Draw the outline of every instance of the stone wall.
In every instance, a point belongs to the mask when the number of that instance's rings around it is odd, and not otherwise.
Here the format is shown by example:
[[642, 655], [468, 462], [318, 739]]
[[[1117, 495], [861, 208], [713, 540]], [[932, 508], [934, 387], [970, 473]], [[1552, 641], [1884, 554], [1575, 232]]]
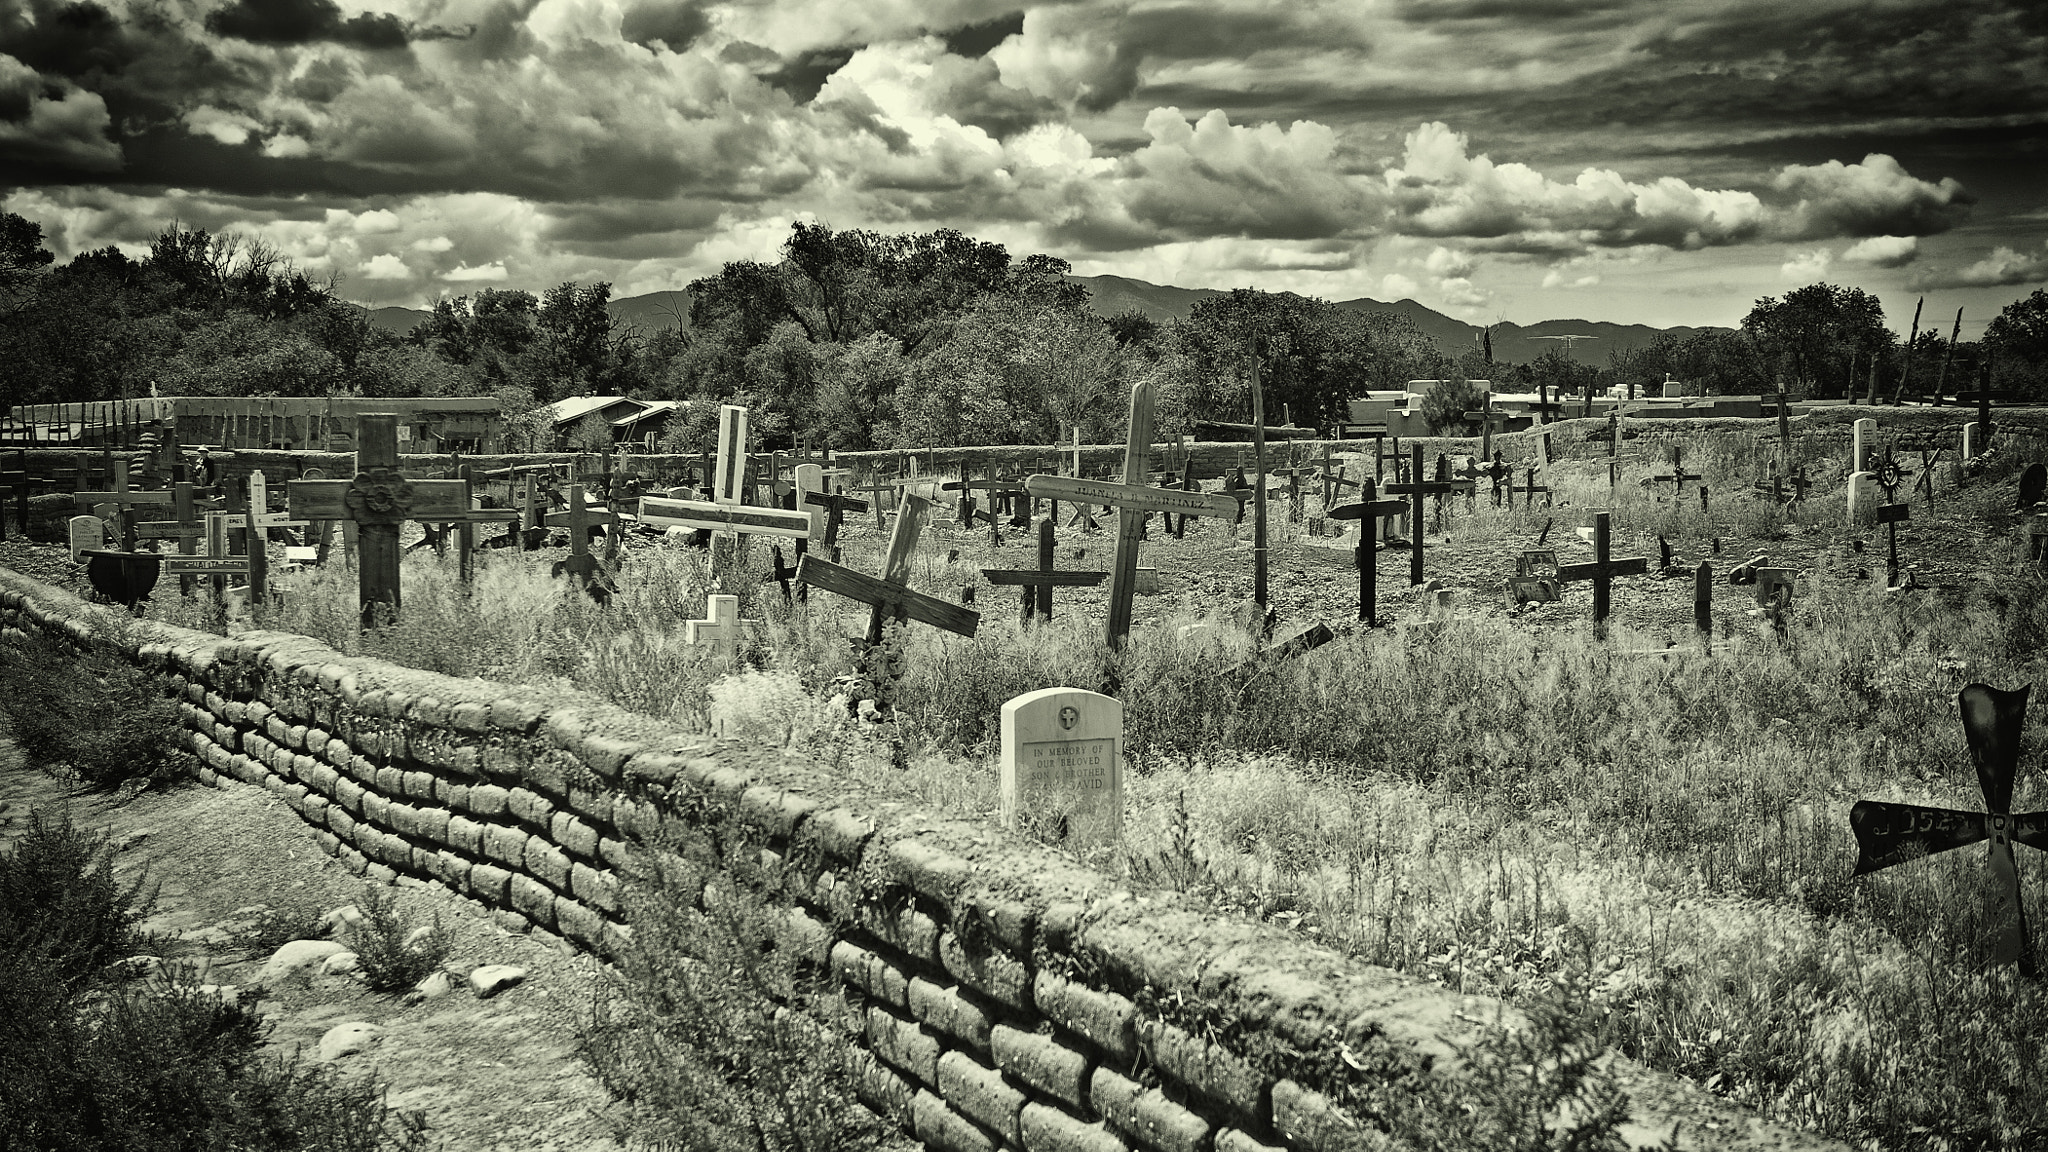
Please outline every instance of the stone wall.
[[[1145, 894], [990, 826], [946, 818], [893, 798], [854, 790], [791, 753], [681, 734], [573, 692], [541, 693], [342, 656], [304, 636], [253, 632], [227, 638], [155, 625], [120, 642], [131, 660], [161, 673], [176, 694], [203, 781], [238, 780], [276, 792], [352, 870], [387, 881], [405, 873], [478, 901], [509, 927], [556, 933], [605, 954], [630, 938], [620, 916], [619, 871], [629, 844], [665, 816], [699, 839], [737, 836], [786, 865], [781, 945], [836, 980], [837, 1031], [863, 1099], [932, 1149], [1046, 1152], [1247, 1152], [1386, 1147], [1333, 1101], [1459, 1074], [1449, 1044], [1499, 1009], [1350, 959], [1279, 929], [1219, 915], [1173, 895]], [[1681, 1149], [1839, 1148], [1766, 1124], [1680, 1082], [1615, 1062], [1637, 1106], [1629, 1132], [1639, 1144], [1680, 1130]], [[82, 638], [122, 617], [0, 567], [0, 627]]]

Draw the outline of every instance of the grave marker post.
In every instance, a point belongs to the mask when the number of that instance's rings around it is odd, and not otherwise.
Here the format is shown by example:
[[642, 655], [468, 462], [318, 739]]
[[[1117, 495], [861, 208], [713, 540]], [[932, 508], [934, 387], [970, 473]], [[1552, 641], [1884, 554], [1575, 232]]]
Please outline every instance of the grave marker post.
[[1374, 627], [1378, 625], [1376, 610], [1376, 528], [1381, 517], [1397, 514], [1404, 504], [1400, 500], [1378, 500], [1375, 483], [1370, 477], [1361, 481], [1358, 501], [1330, 509], [1327, 514], [1337, 520], [1355, 519], [1359, 521], [1359, 538], [1355, 553], [1359, 574], [1359, 619]]
[[1412, 528], [1410, 535], [1411, 555], [1411, 585], [1423, 584], [1424, 556], [1424, 498], [1432, 494], [1440, 499], [1445, 494], [1459, 489], [1460, 483], [1446, 480], [1422, 481], [1422, 445], [1411, 444], [1411, 476], [1415, 477], [1411, 482], [1387, 485], [1385, 491], [1391, 494], [1404, 494], [1410, 497], [1411, 503], [1409, 512]]
[[1648, 569], [1647, 557], [1610, 559], [1611, 522], [1609, 512], [1595, 513], [1593, 529], [1594, 562], [1560, 565], [1557, 579], [1565, 582], [1588, 579], [1593, 582], [1593, 612], [1596, 628], [1603, 636], [1610, 605], [1610, 582], [1616, 576], [1645, 574]]
[[289, 514], [293, 519], [346, 521], [357, 526], [360, 620], [364, 628], [375, 628], [380, 605], [394, 614], [400, 610], [400, 525], [410, 519], [433, 521], [452, 519], [467, 511], [466, 485], [460, 481], [407, 480], [398, 470], [396, 414], [361, 414], [357, 418], [355, 477], [346, 481], [296, 481], [289, 483]]
[[1706, 651], [1711, 655], [1713, 626], [1712, 609], [1713, 567], [1710, 561], [1702, 560], [1695, 573], [1694, 610], [1694, 625], [1701, 638]]
[[110, 504], [115, 506], [122, 549], [131, 552], [135, 550], [136, 538], [136, 524], [134, 510], [139, 505], [167, 505], [173, 503], [173, 494], [167, 490], [146, 491], [131, 488], [129, 480], [129, 461], [118, 458], [115, 462], [114, 487], [112, 491], [78, 491], [73, 498], [76, 503], [89, 508], [95, 505]]
[[1957, 697], [1967, 742], [1987, 811], [1971, 812], [1862, 799], [1851, 808], [1850, 822], [1860, 848], [1854, 877], [1986, 840], [1990, 841], [1987, 859], [1991, 881], [1988, 901], [1997, 924], [1992, 958], [2000, 964], [2016, 964], [2022, 975], [2036, 976], [2035, 953], [2025, 919], [2013, 846], [2017, 842], [2048, 852], [2048, 813], [2010, 814], [2031, 685], [2010, 691], [1972, 682]]
[[1903, 503], [1881, 505], [1876, 511], [1877, 522], [1887, 526], [1888, 542], [1887, 588], [1899, 587], [1899, 572], [1897, 523], [1910, 519], [1910, 505]]
[[1049, 517], [1039, 521], [1037, 532], [1037, 568], [1032, 570], [1004, 570], [982, 569], [982, 575], [993, 585], [1022, 587], [1023, 620], [1028, 623], [1034, 612], [1042, 622], [1049, 622], [1053, 616], [1053, 589], [1058, 586], [1095, 587], [1110, 573], [1099, 571], [1075, 572], [1055, 572], [1055, 526]]
[[[1266, 499], [1267, 464], [1263, 397], [1259, 357], [1256, 353], [1251, 357], [1250, 374], [1254, 429], [1253, 433], [1255, 464], [1258, 478], [1254, 496], [1254, 600], [1263, 616], [1269, 601], [1268, 570], [1268, 534]], [[1127, 455], [1126, 483], [1132, 482], [1133, 478]], [[1150, 434], [1149, 411], [1146, 430], [1148, 441]], [[1119, 536], [1119, 557], [1123, 553]]]
[[1122, 802], [1123, 706], [1115, 698], [1075, 688], [1054, 687], [1021, 695], [1003, 704], [1001, 719], [1000, 813], [1006, 828], [1036, 828], [1056, 842], [1083, 847], [1111, 846], [1121, 838]]

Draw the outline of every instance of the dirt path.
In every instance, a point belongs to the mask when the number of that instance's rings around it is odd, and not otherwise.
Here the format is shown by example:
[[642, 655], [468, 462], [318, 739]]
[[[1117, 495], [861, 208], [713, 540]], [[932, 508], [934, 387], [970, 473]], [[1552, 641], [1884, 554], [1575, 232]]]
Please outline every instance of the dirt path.
[[[368, 1022], [384, 1030], [367, 1052], [339, 1058], [347, 1071], [364, 1071], [386, 1085], [392, 1108], [425, 1113], [431, 1142], [448, 1152], [619, 1152], [604, 1114], [609, 1096], [587, 1073], [575, 1053], [574, 1023], [588, 1013], [598, 965], [533, 937], [502, 931], [480, 907], [444, 892], [401, 880], [398, 907], [410, 923], [428, 923], [437, 912], [455, 939], [448, 966], [459, 975], [452, 992], [407, 1007], [397, 994], [372, 993], [351, 975], [290, 976], [265, 991], [257, 1010], [273, 1025], [268, 1044], [315, 1060], [321, 1036], [339, 1023]], [[74, 822], [132, 842], [115, 856], [118, 875], [145, 873], [162, 886], [156, 912], [144, 926], [179, 940], [169, 955], [212, 963], [206, 982], [247, 986], [268, 957], [243, 955], [226, 944], [220, 925], [246, 907], [307, 897], [330, 909], [352, 904], [364, 883], [322, 852], [305, 823], [276, 796], [230, 780], [219, 789], [192, 785], [123, 802], [111, 795], [75, 794], [40, 771], [0, 768], [0, 843], [11, 843], [23, 831], [29, 809], [68, 810]], [[482, 964], [511, 964], [528, 970], [524, 982], [485, 1001], [471, 993], [465, 976]]]

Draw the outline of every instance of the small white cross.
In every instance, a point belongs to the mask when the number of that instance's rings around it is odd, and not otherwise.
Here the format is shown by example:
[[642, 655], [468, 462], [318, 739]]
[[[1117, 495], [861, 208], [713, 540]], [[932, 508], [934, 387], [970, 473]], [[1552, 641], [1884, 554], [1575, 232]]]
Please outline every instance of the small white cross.
[[685, 640], [687, 644], [711, 643], [729, 654], [736, 650], [741, 634], [741, 622], [738, 612], [738, 595], [714, 594], [707, 597], [709, 614], [708, 619], [686, 621]]

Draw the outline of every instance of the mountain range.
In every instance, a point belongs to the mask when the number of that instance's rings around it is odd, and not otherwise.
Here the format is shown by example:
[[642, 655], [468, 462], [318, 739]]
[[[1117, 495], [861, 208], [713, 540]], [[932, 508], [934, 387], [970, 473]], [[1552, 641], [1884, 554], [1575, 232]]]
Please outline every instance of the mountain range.
[[[1503, 321], [1491, 327], [1493, 352], [1497, 360], [1510, 363], [1528, 363], [1568, 342], [1574, 358], [1585, 364], [1605, 365], [1608, 352], [1644, 347], [1664, 332], [1682, 336], [1713, 329], [1682, 327], [1660, 329], [1644, 325], [1552, 318], [1528, 326]], [[1128, 278], [1108, 275], [1070, 277], [1091, 292], [1090, 307], [1103, 317], [1133, 311], [1161, 323], [1187, 318], [1197, 301], [1226, 294], [1223, 290], [1163, 286]], [[1384, 311], [1407, 317], [1448, 355], [1458, 356], [1478, 345], [1482, 327], [1449, 317], [1411, 299], [1389, 302], [1361, 298], [1336, 302], [1336, 307], [1361, 311]], [[638, 327], [649, 332], [687, 322], [691, 298], [689, 292], [669, 290], [609, 301], [607, 307], [615, 324]], [[398, 307], [365, 309], [372, 324], [402, 334], [429, 317], [428, 311]], [[1569, 335], [1587, 338], [1585, 347], [1556, 338]]]

